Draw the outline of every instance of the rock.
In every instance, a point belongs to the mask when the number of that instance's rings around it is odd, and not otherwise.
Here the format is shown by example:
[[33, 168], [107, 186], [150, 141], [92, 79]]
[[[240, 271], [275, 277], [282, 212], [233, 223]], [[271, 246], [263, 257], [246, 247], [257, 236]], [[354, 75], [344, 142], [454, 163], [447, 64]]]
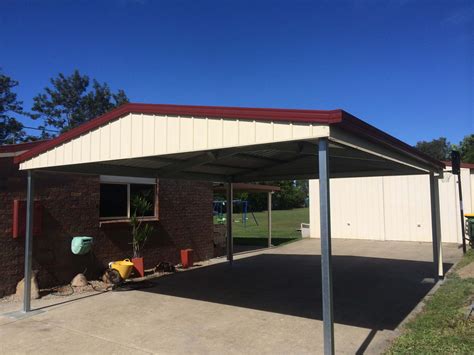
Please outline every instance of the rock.
[[[38, 299], [40, 298], [38, 282], [37, 280], [38, 270], [34, 270], [32, 271], [31, 282], [31, 299]], [[18, 299], [23, 300], [24, 292], [24, 279], [23, 279], [17, 284], [16, 291], [16, 296]]]
[[88, 285], [88, 282], [86, 277], [81, 273], [80, 273], [76, 275], [71, 282], [71, 285], [74, 287], [83, 287]]

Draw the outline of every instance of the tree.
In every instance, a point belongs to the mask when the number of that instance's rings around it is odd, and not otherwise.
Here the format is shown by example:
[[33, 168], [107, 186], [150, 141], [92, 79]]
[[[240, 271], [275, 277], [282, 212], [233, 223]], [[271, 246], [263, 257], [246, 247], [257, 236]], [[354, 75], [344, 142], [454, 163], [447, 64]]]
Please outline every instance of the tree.
[[92, 87], [90, 87], [90, 80], [88, 76], [80, 74], [76, 69], [72, 75], [66, 76], [61, 73], [55, 78], [51, 79], [52, 87], [45, 87], [44, 92], [34, 97], [34, 103], [32, 109], [35, 113], [30, 115], [34, 119], [43, 118], [43, 129], [49, 126], [55, 127], [62, 132], [66, 131], [83, 123], [93, 118], [101, 115], [129, 101], [123, 89], [116, 93], [112, 93], [107, 83], [100, 84], [96, 79], [92, 79]]
[[18, 82], [0, 72], [0, 145], [7, 144], [12, 144], [22, 140], [24, 138], [25, 134], [23, 130], [23, 124], [17, 120], [14, 114], [24, 114], [22, 105], [23, 103], [17, 99], [17, 94], [12, 91], [14, 87], [18, 86]]
[[465, 136], [464, 139], [460, 142], [459, 149], [461, 156], [461, 161], [467, 163], [474, 163], [474, 134], [472, 134]]
[[[281, 181], [272, 181], [262, 182], [262, 184], [277, 186], [281, 187], [281, 191], [274, 193], [272, 197], [272, 208], [276, 210], [283, 210], [302, 207], [305, 207], [305, 200], [308, 195], [308, 181], [306, 180], [297, 181], [287, 180]], [[262, 211], [267, 209], [267, 193], [249, 193], [245, 192], [236, 194], [234, 198], [238, 199], [247, 200], [249, 203], [249, 207], [251, 211]], [[236, 212], [240, 212], [240, 208], [236, 205], [235, 208]]]
[[428, 141], [418, 141], [415, 147], [422, 152], [436, 159], [441, 160], [450, 160], [451, 145], [444, 136], [439, 138]]

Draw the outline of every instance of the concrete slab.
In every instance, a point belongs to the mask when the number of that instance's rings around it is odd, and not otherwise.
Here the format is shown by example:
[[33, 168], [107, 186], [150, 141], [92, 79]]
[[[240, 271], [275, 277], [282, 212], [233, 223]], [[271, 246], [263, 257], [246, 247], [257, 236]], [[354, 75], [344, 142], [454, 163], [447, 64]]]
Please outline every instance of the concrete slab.
[[[313, 354], [322, 352], [322, 337], [319, 240], [304, 240], [283, 247], [236, 256], [232, 269], [221, 259], [215, 260], [208, 266], [156, 279], [154, 287], [140, 290], [107, 293], [54, 304], [50, 301], [43, 310], [48, 310], [31, 318], [0, 324], [0, 353], [18, 352], [23, 353], [39, 352], [58, 353], [68, 352], [109, 353], [133, 352], [177, 354], [191, 353], [196, 354], [257, 354], [284, 353]], [[396, 334], [395, 329], [434, 285], [423, 280], [432, 277], [431, 244], [412, 243], [334, 240], [334, 279], [336, 352], [343, 354], [366, 353], [380, 353]], [[445, 245], [444, 254], [447, 268], [460, 258], [461, 252], [454, 245]], [[41, 299], [32, 306], [41, 307]]]
[[20, 311], [15, 311], [2, 314], [1, 316], [7, 318], [15, 320], [18, 320], [27, 318], [32, 317], [38, 314], [43, 313], [44, 313], [44, 311], [40, 309], [36, 309], [28, 312]]
[[2, 340], [0, 344], [0, 353], [3, 354], [60, 354], [102, 354], [107, 353], [112, 354], [130, 354], [131, 352], [139, 354], [150, 354], [150, 352], [146, 352], [136, 348], [107, 340], [88, 332], [87, 334], [50, 324], [44, 321], [37, 321], [30, 318], [5, 325], [0, 327], [0, 336]]

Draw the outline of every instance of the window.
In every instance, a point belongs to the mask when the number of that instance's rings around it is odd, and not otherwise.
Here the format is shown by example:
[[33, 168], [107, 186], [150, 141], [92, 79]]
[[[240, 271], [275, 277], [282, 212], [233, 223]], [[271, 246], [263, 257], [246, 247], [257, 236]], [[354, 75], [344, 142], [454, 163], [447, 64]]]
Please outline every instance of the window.
[[143, 217], [153, 217], [157, 216], [156, 209], [156, 179], [134, 178], [105, 176], [101, 176], [100, 193], [100, 219], [129, 219], [134, 212], [134, 199], [138, 196], [145, 198], [152, 207], [148, 210], [143, 212]]

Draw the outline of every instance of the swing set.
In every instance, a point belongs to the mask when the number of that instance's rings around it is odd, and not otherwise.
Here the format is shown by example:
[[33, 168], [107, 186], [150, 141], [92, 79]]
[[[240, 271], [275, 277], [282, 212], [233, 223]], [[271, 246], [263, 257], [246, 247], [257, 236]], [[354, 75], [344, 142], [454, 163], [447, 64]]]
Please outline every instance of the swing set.
[[[213, 201], [213, 215], [217, 217], [217, 224], [225, 224], [226, 222], [225, 211], [226, 213], [226, 201], [215, 200], [217, 201]], [[249, 212], [249, 204], [247, 200], [242, 200], [238, 199], [233, 201], [233, 206], [241, 206], [242, 216], [242, 223], [246, 229], [248, 217], [247, 216]], [[257, 227], [259, 224], [257, 219], [252, 210], [250, 213]], [[233, 221], [238, 223], [238, 220]]]

